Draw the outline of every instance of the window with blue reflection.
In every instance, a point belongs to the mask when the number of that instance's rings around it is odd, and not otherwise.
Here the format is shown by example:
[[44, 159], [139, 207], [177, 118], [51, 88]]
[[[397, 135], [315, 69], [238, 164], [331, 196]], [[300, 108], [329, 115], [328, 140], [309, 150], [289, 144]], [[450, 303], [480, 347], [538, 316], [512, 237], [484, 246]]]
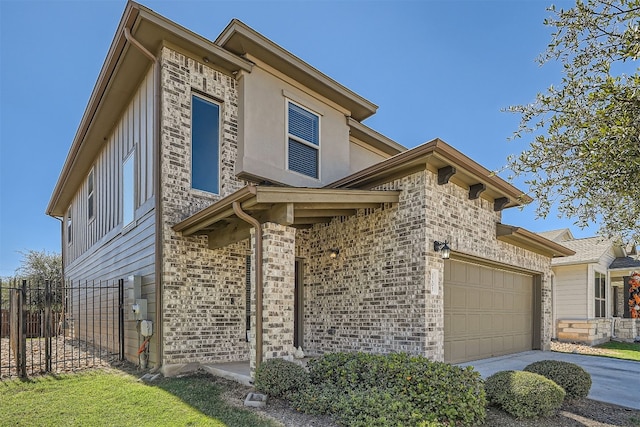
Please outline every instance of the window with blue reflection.
[[219, 194], [219, 173], [220, 147], [219, 136], [220, 106], [212, 102], [206, 100], [198, 96], [192, 95], [192, 148], [191, 155], [192, 160], [191, 179], [191, 184], [192, 188], [205, 191], [212, 193]]

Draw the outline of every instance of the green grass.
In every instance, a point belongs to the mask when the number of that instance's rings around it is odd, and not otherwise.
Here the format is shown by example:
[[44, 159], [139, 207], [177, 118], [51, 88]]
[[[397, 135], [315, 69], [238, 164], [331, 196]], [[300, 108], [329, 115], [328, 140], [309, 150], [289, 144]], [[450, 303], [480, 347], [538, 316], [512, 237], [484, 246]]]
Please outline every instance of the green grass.
[[606, 356], [615, 358], [636, 361], [640, 361], [640, 343], [630, 343], [611, 341], [598, 346], [596, 347], [610, 350]]
[[276, 424], [265, 420], [246, 410], [228, 405], [220, 397], [222, 390], [209, 377], [201, 376], [178, 378], [166, 378], [150, 384], [138, 382], [136, 377], [117, 371], [94, 371], [60, 376], [45, 376], [26, 381], [15, 380], [0, 382], [0, 425], [25, 426], [219, 426], [257, 426], [272, 427]]

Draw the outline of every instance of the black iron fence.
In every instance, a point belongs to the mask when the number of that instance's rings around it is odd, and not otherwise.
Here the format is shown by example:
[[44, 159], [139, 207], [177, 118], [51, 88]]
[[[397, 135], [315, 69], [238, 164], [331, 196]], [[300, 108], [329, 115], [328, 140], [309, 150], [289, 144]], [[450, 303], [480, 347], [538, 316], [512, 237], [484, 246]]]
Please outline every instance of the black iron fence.
[[25, 281], [0, 282], [0, 379], [50, 373], [67, 372], [89, 367], [99, 366], [115, 359], [124, 360], [124, 303], [123, 280], [111, 282], [58, 282], [32, 283]]

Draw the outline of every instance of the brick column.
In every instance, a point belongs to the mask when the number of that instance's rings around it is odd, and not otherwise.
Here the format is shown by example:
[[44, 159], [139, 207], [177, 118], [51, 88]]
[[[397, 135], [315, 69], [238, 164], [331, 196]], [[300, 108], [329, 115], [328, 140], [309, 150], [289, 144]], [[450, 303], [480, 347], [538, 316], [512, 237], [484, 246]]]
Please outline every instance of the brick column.
[[[263, 243], [263, 361], [273, 358], [282, 358], [293, 354], [295, 267], [295, 228], [273, 223], [262, 224]], [[252, 273], [252, 305], [250, 362], [252, 375], [255, 369], [255, 275]], [[252, 229], [252, 266], [255, 262], [255, 235]]]

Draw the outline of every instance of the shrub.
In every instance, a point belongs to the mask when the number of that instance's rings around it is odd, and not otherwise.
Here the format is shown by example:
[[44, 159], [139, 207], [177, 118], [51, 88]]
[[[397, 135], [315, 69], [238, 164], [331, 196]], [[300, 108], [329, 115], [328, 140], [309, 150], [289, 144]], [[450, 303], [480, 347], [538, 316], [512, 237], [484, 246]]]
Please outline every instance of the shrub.
[[541, 375], [555, 382], [565, 390], [567, 398], [583, 398], [587, 396], [592, 384], [591, 375], [581, 367], [575, 364], [563, 361], [547, 360], [543, 360], [531, 364], [524, 368], [525, 371], [536, 373]]
[[313, 415], [332, 414], [337, 412], [340, 405], [340, 401], [347, 398], [345, 391], [331, 385], [319, 384], [309, 384], [308, 386], [300, 390], [296, 393], [290, 396], [290, 402], [293, 408], [298, 411]]
[[521, 371], [501, 371], [487, 378], [485, 385], [486, 392], [489, 402], [517, 418], [534, 418], [552, 415], [561, 405], [565, 396], [565, 391], [553, 381], [539, 374]]
[[[308, 362], [309, 377], [312, 384], [327, 386], [344, 391], [348, 396], [347, 401], [363, 402], [367, 399], [386, 400], [387, 394], [397, 400], [393, 407], [401, 408], [396, 416], [403, 417], [405, 412], [410, 411], [416, 426], [417, 420], [439, 422], [458, 425], [471, 425], [479, 423], [484, 420], [486, 399], [480, 375], [471, 368], [462, 368], [439, 362], [433, 362], [422, 356], [410, 356], [404, 353], [385, 355], [375, 355], [363, 353], [333, 353]], [[389, 417], [388, 409], [381, 405], [371, 404], [372, 410], [380, 410], [379, 417]], [[350, 406], [341, 405], [340, 412], [349, 411]], [[375, 414], [369, 412], [367, 416], [375, 421]], [[368, 394], [371, 390], [377, 390], [376, 397]]]
[[293, 393], [307, 386], [309, 379], [308, 374], [302, 366], [282, 359], [269, 359], [261, 364], [255, 373], [255, 386], [257, 390], [273, 397], [278, 397], [287, 398]]

